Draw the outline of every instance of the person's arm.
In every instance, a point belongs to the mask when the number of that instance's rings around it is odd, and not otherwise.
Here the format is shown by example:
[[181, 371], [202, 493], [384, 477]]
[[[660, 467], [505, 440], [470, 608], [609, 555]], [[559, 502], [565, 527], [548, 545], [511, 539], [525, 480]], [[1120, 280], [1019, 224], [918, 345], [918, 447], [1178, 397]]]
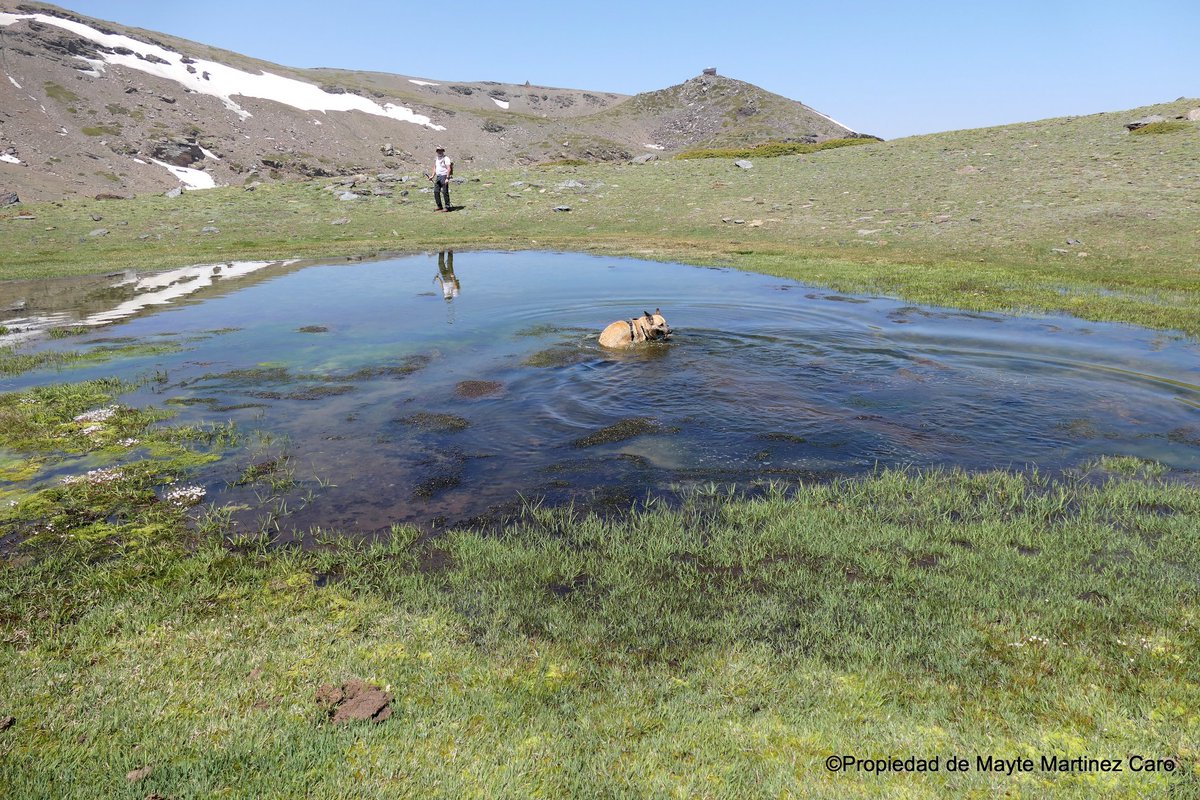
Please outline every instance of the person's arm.
[[453, 177], [454, 162], [447, 156], [447, 178]]

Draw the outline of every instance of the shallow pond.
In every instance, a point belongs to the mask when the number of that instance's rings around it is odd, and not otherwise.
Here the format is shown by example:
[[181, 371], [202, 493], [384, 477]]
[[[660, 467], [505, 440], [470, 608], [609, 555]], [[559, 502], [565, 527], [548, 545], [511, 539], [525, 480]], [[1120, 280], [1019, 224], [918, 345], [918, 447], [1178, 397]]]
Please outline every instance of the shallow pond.
[[[303, 531], [315, 526], [368, 533], [398, 522], [433, 526], [493, 519], [520, 508], [521, 498], [605, 509], [710, 484], [754, 485], [861, 473], [892, 465], [1069, 470], [1112, 455], [1153, 459], [1185, 474], [1200, 470], [1200, 342], [1162, 332], [1055, 317], [1018, 317], [914, 307], [891, 299], [842, 296], [775, 278], [741, 272], [570, 254], [470, 252], [321, 265], [279, 264], [207, 277], [201, 290], [74, 338], [33, 345], [74, 349], [105, 346], [116, 337], [177, 344], [177, 352], [125, 357], [95, 366], [31, 373], [2, 382], [5, 389], [106, 375], [157, 377], [121, 400], [130, 405], [172, 404], [181, 422], [234, 421], [250, 435], [246, 445], [200, 476], [212, 501], [247, 500], [255, 488], [236, 485], [238, 478], [286, 458], [306, 499], [290, 503], [287, 527]], [[605, 324], [659, 308], [676, 332], [669, 343], [607, 352], [595, 340]]]

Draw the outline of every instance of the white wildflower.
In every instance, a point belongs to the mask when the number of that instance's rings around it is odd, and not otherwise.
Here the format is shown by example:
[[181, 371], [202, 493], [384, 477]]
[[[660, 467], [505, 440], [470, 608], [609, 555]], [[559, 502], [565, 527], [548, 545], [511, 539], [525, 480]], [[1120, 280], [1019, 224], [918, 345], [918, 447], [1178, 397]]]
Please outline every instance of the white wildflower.
[[140, 440], [135, 438], [125, 438], [118, 441], [118, 445], [124, 447], [132, 447], [138, 445], [140, 442]]
[[206, 496], [206, 491], [202, 486], [182, 486], [174, 488], [166, 493], [163, 499], [168, 502], [180, 507], [185, 507], [197, 504]]
[[82, 481], [92, 486], [102, 485], [112, 483], [124, 477], [123, 471], [117, 467], [92, 470], [81, 476], [66, 476], [62, 479], [62, 483], [68, 485], [75, 484]]
[[115, 405], [92, 410], [76, 416], [73, 421], [78, 422], [94, 423], [105, 422], [109, 420], [120, 410], [119, 406]]

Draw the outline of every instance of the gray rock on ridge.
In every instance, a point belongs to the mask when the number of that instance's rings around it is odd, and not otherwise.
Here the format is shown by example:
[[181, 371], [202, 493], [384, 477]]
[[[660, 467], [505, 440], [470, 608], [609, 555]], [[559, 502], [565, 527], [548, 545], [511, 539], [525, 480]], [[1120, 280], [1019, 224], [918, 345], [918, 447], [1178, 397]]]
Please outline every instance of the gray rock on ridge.
[[1133, 131], [1154, 123], [1163, 122], [1167, 119], [1161, 115], [1155, 114], [1140, 118], [1124, 125], [1128, 130]]

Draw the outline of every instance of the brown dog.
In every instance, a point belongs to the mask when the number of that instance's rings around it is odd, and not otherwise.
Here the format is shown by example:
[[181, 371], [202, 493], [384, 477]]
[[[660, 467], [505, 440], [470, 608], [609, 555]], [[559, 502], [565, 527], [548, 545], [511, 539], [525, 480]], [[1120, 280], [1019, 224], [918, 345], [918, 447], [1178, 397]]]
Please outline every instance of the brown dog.
[[599, 336], [600, 345], [611, 348], [626, 347], [637, 343], [668, 338], [672, 331], [661, 313], [659, 308], [654, 313], [644, 312], [643, 316], [614, 322], [607, 326]]

